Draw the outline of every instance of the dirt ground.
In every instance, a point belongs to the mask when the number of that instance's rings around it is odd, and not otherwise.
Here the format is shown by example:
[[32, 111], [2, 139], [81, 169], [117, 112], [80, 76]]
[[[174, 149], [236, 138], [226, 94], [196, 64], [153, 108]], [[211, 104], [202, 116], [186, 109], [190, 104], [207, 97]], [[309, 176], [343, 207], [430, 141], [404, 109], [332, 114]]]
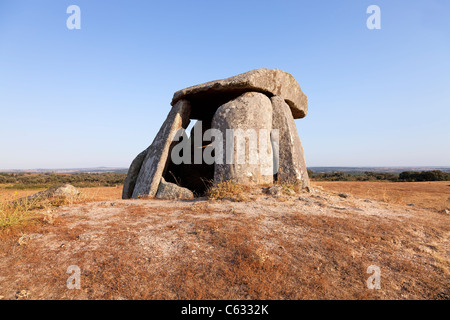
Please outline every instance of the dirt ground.
[[[450, 299], [450, 217], [440, 206], [448, 200], [449, 193], [443, 184], [432, 186], [408, 184], [412, 191], [400, 203], [387, 196], [382, 200], [376, 190], [384, 190], [383, 184], [373, 186], [364, 182], [328, 183], [314, 182], [314, 192], [274, 197], [264, 193], [257, 187], [249, 191], [245, 201], [196, 199], [187, 201], [143, 200], [120, 200], [121, 188], [82, 189], [89, 200], [53, 209], [54, 221], [34, 223], [22, 228], [0, 231], [0, 298], [5, 299]], [[80, 270], [80, 289], [70, 289], [66, 285], [74, 265]], [[367, 282], [372, 273], [367, 270], [374, 267], [380, 270], [380, 289], [368, 289]], [[386, 195], [405, 192], [401, 185], [393, 184]], [[12, 191], [2, 190], [2, 199], [20, 196]], [[434, 187], [443, 194], [443, 198], [435, 199]], [[440, 203], [430, 209], [424, 209], [427, 203]]]

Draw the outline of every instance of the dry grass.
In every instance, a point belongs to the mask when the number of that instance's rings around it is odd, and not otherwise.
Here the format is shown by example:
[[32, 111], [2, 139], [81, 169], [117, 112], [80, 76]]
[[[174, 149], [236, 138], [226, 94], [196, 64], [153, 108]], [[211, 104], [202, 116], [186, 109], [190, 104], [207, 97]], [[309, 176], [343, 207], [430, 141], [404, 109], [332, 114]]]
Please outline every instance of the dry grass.
[[0, 230], [7, 228], [14, 227], [22, 226], [29, 220], [31, 212], [32, 212], [31, 208], [35, 205], [33, 201], [24, 201], [15, 205], [8, 202], [0, 202]]
[[249, 187], [247, 186], [236, 183], [229, 181], [224, 181], [214, 186], [214, 185], [209, 188], [207, 192], [207, 196], [212, 200], [220, 200], [229, 199], [235, 201], [246, 201], [245, 193], [249, 191]]
[[277, 183], [281, 188], [283, 193], [289, 195], [293, 191], [297, 193], [299, 193], [303, 192], [302, 185], [297, 183]]
[[[83, 196], [80, 200], [93, 201], [99, 201], [114, 200], [121, 199], [123, 186], [118, 186], [116, 187], [103, 187], [81, 188], [79, 189]], [[5, 189], [0, 186], [0, 202], [7, 202], [16, 200], [21, 198], [26, 197], [46, 189], [23, 190]]]
[[[36, 199], [28, 200], [26, 197], [43, 190], [16, 190], [0, 189], [0, 230], [15, 227], [22, 227], [29, 223], [35, 223], [43, 219], [47, 222], [52, 220], [51, 215], [51, 211], [56, 208], [62, 206], [68, 206], [76, 204], [115, 199], [117, 199], [119, 194], [121, 195], [121, 188], [117, 187], [113, 188], [109, 187], [101, 187], [99, 188], [87, 188], [83, 189], [80, 195], [76, 197], [55, 197], [48, 199]], [[13, 202], [19, 199], [25, 199], [18, 202]]]
[[395, 204], [406, 205], [413, 204], [418, 207], [433, 209], [440, 211], [446, 209], [450, 209], [450, 181], [424, 182], [375, 182], [321, 181], [313, 181], [313, 186], [320, 186], [329, 191], [349, 193], [358, 197], [377, 200]]

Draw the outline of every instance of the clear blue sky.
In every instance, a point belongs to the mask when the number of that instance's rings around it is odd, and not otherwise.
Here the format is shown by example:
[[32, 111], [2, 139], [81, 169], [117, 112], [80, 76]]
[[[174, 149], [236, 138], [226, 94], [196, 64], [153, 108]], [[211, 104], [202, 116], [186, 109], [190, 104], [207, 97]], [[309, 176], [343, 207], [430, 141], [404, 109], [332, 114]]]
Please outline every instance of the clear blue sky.
[[[133, 158], [150, 144], [168, 112], [173, 93], [185, 87], [230, 76], [257, 68], [278, 68], [293, 74], [308, 97], [309, 111], [307, 117], [296, 121], [305, 152], [308, 166], [450, 166], [450, 0], [401, 1], [383, 0], [233, 1], [172, 1], [0, 0], [0, 169], [55, 168], [108, 166], [128, 167]], [[366, 28], [367, 6], [375, 4], [381, 8], [381, 30], [370, 30]], [[67, 7], [76, 3], [81, 9], [81, 30], [70, 30], [66, 27]]]

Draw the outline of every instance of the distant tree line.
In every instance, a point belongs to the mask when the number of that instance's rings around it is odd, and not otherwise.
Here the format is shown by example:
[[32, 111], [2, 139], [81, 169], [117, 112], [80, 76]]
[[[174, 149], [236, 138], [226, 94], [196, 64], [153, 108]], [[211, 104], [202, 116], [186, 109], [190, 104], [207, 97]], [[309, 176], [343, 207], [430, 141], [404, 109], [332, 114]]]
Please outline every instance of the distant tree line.
[[404, 181], [449, 181], [450, 179], [450, 173], [444, 172], [439, 170], [436, 170], [432, 171], [424, 171], [420, 172], [412, 171], [407, 171], [400, 173], [399, 178], [399, 180]]
[[444, 172], [439, 170], [418, 172], [416, 171], [406, 171], [399, 173], [372, 172], [368, 171], [364, 172], [354, 172], [348, 173], [342, 172], [320, 173], [316, 173], [309, 169], [308, 170], [309, 177], [314, 180], [323, 181], [382, 181], [405, 182], [430, 181], [450, 181], [450, 173]]
[[0, 184], [5, 184], [7, 188], [22, 189], [28, 189], [48, 187], [69, 183], [77, 187], [89, 187], [112, 186], [123, 184], [126, 174], [127, 173], [81, 173], [67, 174], [45, 173], [38, 174], [20, 173], [0, 173]]
[[[69, 183], [77, 187], [91, 187], [114, 186], [123, 184], [126, 177], [126, 173], [79, 173], [67, 174], [45, 173], [36, 174], [24, 173], [0, 173], [0, 185], [6, 188], [19, 189], [47, 188], [62, 184]], [[438, 170], [417, 172], [418, 171], [406, 171], [399, 173], [372, 172], [368, 171], [364, 172], [346, 172], [316, 173], [309, 169], [308, 170], [309, 177], [314, 180], [323, 181], [383, 181], [404, 182], [427, 181], [450, 181], [450, 173]]]

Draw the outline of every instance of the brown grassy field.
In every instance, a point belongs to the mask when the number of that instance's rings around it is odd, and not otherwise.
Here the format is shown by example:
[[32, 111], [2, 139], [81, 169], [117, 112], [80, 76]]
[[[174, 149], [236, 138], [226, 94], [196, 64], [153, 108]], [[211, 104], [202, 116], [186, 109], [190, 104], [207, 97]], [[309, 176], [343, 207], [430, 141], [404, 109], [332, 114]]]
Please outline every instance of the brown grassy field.
[[439, 210], [450, 209], [450, 181], [422, 182], [391, 182], [339, 181], [314, 181], [312, 186], [321, 186], [325, 190], [348, 193], [358, 197], [377, 200], [389, 203], [404, 205], [414, 204], [416, 206], [423, 208], [427, 208]]
[[[239, 190], [246, 195], [228, 196], [231, 200], [210, 200], [203, 198], [185, 201], [141, 200], [120, 200], [121, 188], [82, 188], [83, 196], [63, 206], [47, 208], [54, 219], [48, 220], [38, 210], [30, 216], [30, 223], [0, 230], [0, 298], [5, 299], [450, 299], [450, 216], [435, 209], [422, 209], [420, 203], [444, 203], [448, 196], [442, 183], [428, 186], [386, 184], [373, 185], [363, 182], [330, 183], [314, 182], [315, 192], [271, 197], [258, 188]], [[367, 268], [373, 264], [381, 269], [381, 290], [367, 289]], [[81, 289], [68, 290], [67, 285], [67, 267], [77, 265], [81, 270]], [[3, 200], [24, 196], [36, 191], [0, 190]], [[419, 201], [414, 207], [405, 205], [396, 198], [384, 195], [405, 194], [407, 204], [415, 200]], [[436, 199], [433, 187], [443, 191], [443, 199]], [[340, 197], [336, 192], [345, 192], [356, 196]], [[408, 186], [416, 193], [405, 193]]]
[[[356, 197], [376, 200], [394, 204], [405, 205], [413, 204], [421, 208], [426, 208], [438, 210], [450, 209], [450, 181], [422, 182], [377, 182], [355, 181], [312, 181], [313, 187], [319, 187], [332, 192], [339, 192], [348, 193]], [[120, 200], [122, 193], [122, 185], [115, 187], [103, 187], [85, 188], [81, 189], [89, 201]], [[0, 186], [0, 201], [9, 201], [30, 195], [43, 190], [44, 189], [30, 190], [25, 190], [3, 189]]]
[[[84, 188], [80, 189], [85, 196], [84, 199], [86, 201], [93, 201], [116, 200], [121, 199], [123, 186], [118, 186], [116, 187], [102, 187]], [[11, 201], [34, 194], [45, 189], [29, 189], [21, 190], [9, 189], [5, 189], [0, 187], [0, 201]]]

